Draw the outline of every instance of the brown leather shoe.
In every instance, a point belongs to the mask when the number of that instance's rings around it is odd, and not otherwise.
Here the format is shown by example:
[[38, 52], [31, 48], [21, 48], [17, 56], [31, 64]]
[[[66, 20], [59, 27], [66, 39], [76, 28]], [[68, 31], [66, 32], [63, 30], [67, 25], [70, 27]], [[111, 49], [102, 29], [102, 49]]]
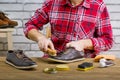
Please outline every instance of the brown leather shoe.
[[17, 22], [9, 19], [5, 14], [5, 12], [4, 14], [1, 10], [0, 12], [0, 19], [4, 21], [4, 22], [8, 22], [8, 26], [9, 24], [8, 28], [9, 26], [12, 27], [17, 26], [19, 24]]
[[59, 55], [57, 56], [53, 57], [55, 56], [50, 56], [50, 58], [47, 58], [52, 61], [64, 63], [68, 63], [78, 61], [85, 59], [84, 56], [84, 52], [80, 51], [78, 51], [75, 49], [71, 47], [71, 48], [66, 49], [65, 52], [57, 54]]
[[4, 28], [8, 27], [8, 22], [4, 21], [0, 19], [0, 28]]
[[5, 18], [3, 20], [7, 22], [8, 22], [9, 26], [13, 26], [13, 27], [18, 25], [19, 24], [15, 21], [11, 20], [7, 17], [5, 15]]
[[1, 10], [0, 12], [0, 19], [2, 19], [3, 20], [5, 16], [3, 15], [5, 15]]

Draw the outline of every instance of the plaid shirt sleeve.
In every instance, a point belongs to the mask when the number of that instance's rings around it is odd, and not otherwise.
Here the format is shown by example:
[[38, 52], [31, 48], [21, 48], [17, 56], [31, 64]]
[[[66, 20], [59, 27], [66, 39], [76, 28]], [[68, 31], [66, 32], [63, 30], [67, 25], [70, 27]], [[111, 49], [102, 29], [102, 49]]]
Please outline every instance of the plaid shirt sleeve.
[[42, 8], [37, 9], [34, 15], [29, 19], [25, 25], [27, 27], [24, 28], [24, 32], [27, 38], [27, 36], [28, 32], [33, 29], [40, 30], [42, 30], [42, 27], [43, 25], [48, 23], [49, 22], [49, 18], [48, 15], [49, 11], [48, 11], [50, 7], [51, 1], [52, 0], [46, 0], [46, 3], [45, 1], [42, 7]]
[[112, 32], [112, 28], [110, 22], [108, 12], [106, 7], [104, 4], [101, 6], [101, 10], [99, 14], [100, 15], [97, 21], [96, 28], [96, 33], [95, 34], [96, 38], [93, 38], [91, 39], [93, 43], [95, 52], [98, 53], [101, 51], [105, 51], [111, 48], [113, 44], [113, 40], [112, 36], [113, 36]]

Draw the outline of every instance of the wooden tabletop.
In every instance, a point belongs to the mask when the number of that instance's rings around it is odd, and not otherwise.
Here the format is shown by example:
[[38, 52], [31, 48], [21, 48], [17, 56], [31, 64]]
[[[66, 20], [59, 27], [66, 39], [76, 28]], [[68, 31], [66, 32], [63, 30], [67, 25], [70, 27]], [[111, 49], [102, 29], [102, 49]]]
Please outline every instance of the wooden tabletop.
[[[32, 58], [33, 60], [37, 62], [38, 66], [36, 69], [30, 70], [19, 70], [5, 63], [5, 58], [1, 57], [0, 58], [0, 80], [120, 80], [120, 59], [116, 59], [115, 61], [115, 65], [110, 67], [104, 68], [99, 68], [99, 64], [95, 62], [92, 61], [94, 60], [92, 59], [86, 59], [82, 61], [66, 64], [64, 65], [68, 65], [70, 68], [70, 70], [68, 71], [57, 71], [59, 72], [55, 74], [51, 74], [43, 73], [43, 69], [46, 68], [53, 68], [57, 65], [60, 65], [60, 63], [52, 63], [44, 61], [38, 58]], [[94, 68], [92, 70], [86, 71], [77, 71], [76, 68], [77, 70], [77, 65], [83, 63], [81, 62], [93, 62], [93, 65], [94, 63]]]

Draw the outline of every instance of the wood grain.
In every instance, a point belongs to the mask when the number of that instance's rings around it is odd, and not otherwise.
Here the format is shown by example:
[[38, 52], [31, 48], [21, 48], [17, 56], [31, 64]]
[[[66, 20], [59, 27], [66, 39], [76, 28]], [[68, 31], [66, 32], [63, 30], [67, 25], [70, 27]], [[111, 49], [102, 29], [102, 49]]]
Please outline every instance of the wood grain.
[[[120, 59], [116, 59], [115, 62], [116, 65], [106, 68], [99, 68], [99, 64], [95, 62], [92, 61], [94, 60], [92, 59], [86, 59], [82, 61], [72, 63], [68, 64], [65, 65], [67, 65], [71, 68], [70, 69], [69, 71], [58, 71], [58, 73], [54, 74], [49, 74], [43, 73], [43, 69], [45, 68], [49, 68], [53, 67], [54, 68], [55, 66], [61, 64], [59, 63], [52, 63], [44, 61], [40, 60], [42, 59], [36, 58], [32, 58], [33, 60], [37, 62], [38, 66], [36, 69], [28, 70], [19, 70], [5, 63], [5, 59], [4, 57], [0, 57], [0, 80], [120, 80]], [[85, 62], [87, 61], [88, 62], [93, 62], [93, 63], [94, 67], [94, 69], [87, 71], [77, 71], [76, 69], [78, 64], [82, 64], [80, 63]]]

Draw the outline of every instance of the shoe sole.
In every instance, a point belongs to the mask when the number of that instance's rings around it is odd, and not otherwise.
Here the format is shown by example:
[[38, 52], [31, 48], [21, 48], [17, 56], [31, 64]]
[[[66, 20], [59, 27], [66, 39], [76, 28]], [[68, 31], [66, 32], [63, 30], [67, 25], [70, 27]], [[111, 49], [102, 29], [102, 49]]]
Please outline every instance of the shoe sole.
[[18, 69], [30, 69], [35, 68], [39, 65], [35, 65], [24, 67], [22, 67], [16, 66], [10, 62], [6, 60], [5, 62], [10, 65]]
[[10, 28], [14, 28], [14, 26], [0, 26], [0, 29]]
[[2, 28], [3, 29], [8, 27], [8, 25], [2, 25], [4, 26], [0, 26], [0, 28]]
[[49, 60], [55, 62], [66, 63], [70, 63], [83, 60], [86, 58], [75, 59], [73, 60], [64, 61], [66, 60], [60, 60], [52, 58], [46, 58]]

